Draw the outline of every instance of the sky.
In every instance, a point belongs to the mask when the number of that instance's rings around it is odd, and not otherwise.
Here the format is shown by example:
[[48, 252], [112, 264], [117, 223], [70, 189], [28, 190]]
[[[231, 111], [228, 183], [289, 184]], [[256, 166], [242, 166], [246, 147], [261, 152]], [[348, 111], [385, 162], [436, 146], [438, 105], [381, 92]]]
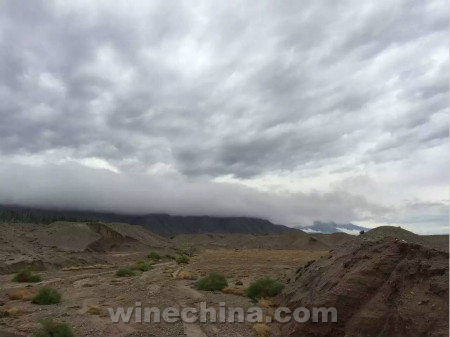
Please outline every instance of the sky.
[[448, 233], [449, 217], [449, 135], [448, 3], [444, 1], [257, 1], [37, 1], [29, 2], [9, 0], [0, 1], [0, 203], [45, 207], [101, 210], [135, 214], [158, 212], [182, 215], [253, 216], [290, 226], [310, 226], [315, 219], [368, 226], [395, 225], [423, 234]]

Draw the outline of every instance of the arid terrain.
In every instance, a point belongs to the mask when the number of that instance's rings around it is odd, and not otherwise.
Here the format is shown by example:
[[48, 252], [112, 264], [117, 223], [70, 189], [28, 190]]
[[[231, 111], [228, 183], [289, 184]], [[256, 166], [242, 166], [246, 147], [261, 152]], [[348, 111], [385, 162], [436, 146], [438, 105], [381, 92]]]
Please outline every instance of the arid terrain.
[[[356, 237], [342, 233], [309, 235], [300, 231], [267, 235], [235, 234], [193, 234], [176, 236], [172, 239], [160, 237], [140, 227], [125, 224], [56, 222], [48, 225], [16, 224], [1, 224], [0, 273], [0, 336], [32, 336], [39, 327], [38, 318], [51, 317], [56, 321], [69, 323], [76, 336], [285, 336], [390, 336], [396, 334], [431, 336], [445, 336], [448, 331], [448, 236], [422, 237], [399, 228], [382, 227]], [[206, 302], [208, 306], [218, 308], [219, 302], [225, 302], [227, 306], [247, 308], [257, 305], [269, 316], [277, 306], [335, 306], [339, 313], [338, 323], [318, 324], [264, 324], [268, 330], [255, 330], [253, 323], [165, 323], [112, 323], [107, 308], [132, 307], [139, 301], [143, 307], [176, 308], [190, 307], [199, 308], [200, 302]], [[286, 285], [282, 293], [276, 297], [254, 303], [243, 294], [251, 282], [268, 275]], [[211, 292], [194, 289], [196, 279], [206, 276], [211, 272], [221, 272], [228, 280], [228, 290]], [[62, 294], [61, 303], [49, 305], [32, 304], [30, 300], [43, 286], [50, 286]], [[25, 266], [32, 266], [42, 277], [42, 281], [35, 283], [12, 282], [13, 274]], [[114, 274], [119, 268], [134, 265], [141, 260], [153, 264], [153, 269], [127, 277], [118, 277]], [[189, 264], [179, 264], [173, 259], [180, 251], [189, 249]], [[146, 256], [152, 250], [161, 256], [160, 261], [152, 261]]]

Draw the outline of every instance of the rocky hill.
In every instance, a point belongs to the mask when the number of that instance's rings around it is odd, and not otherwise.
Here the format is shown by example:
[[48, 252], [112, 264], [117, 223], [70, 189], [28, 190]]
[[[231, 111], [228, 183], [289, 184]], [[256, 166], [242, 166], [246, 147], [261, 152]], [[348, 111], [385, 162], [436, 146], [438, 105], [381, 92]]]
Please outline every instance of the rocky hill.
[[281, 305], [289, 307], [292, 311], [296, 308], [333, 307], [338, 310], [338, 323], [297, 323], [293, 321], [281, 327], [283, 336], [419, 336], [448, 336], [449, 324], [449, 264], [448, 253], [402, 239], [397, 239], [392, 236], [407, 234], [395, 228], [389, 228], [390, 235], [376, 239], [362, 236], [350, 241], [331, 252], [328, 256], [297, 270], [280, 298]]

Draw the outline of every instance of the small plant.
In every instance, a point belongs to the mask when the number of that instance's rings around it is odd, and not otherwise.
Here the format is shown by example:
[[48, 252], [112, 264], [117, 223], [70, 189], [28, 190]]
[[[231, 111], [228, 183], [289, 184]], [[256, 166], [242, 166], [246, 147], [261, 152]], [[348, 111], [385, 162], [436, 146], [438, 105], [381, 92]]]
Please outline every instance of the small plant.
[[124, 277], [135, 276], [135, 272], [130, 268], [121, 268], [116, 271], [115, 275], [119, 277]]
[[190, 261], [188, 256], [184, 255], [181, 255], [176, 258], [177, 265], [178, 264], [189, 264], [189, 260]]
[[32, 299], [32, 303], [35, 304], [45, 305], [56, 304], [61, 302], [61, 294], [55, 289], [47, 287], [45, 287], [40, 289], [37, 295]]
[[69, 325], [65, 323], [60, 323], [54, 322], [52, 318], [47, 318], [39, 320], [42, 326], [40, 330], [34, 334], [34, 337], [75, 337]]
[[223, 275], [219, 273], [212, 272], [206, 277], [199, 280], [195, 285], [196, 289], [200, 290], [211, 291], [220, 291], [229, 285], [228, 284], [228, 283], [224, 275]]
[[[143, 272], [149, 271], [149, 270], [153, 269], [153, 266], [150, 264], [143, 261], [138, 261], [136, 264], [130, 267], [133, 270], [139, 270]], [[116, 274], [118, 273], [115, 274], [118, 276], [120, 276]]]
[[161, 257], [158, 253], [154, 252], [150, 252], [152, 253], [149, 253], [147, 257], [150, 259], [155, 260], [153, 261], [158, 261], [162, 258]]
[[12, 280], [15, 282], [40, 282], [42, 279], [40, 275], [38, 274], [33, 274], [31, 270], [31, 267], [26, 267], [22, 269], [16, 274], [15, 275]]
[[254, 300], [259, 299], [265, 297], [272, 297], [277, 295], [283, 290], [284, 286], [283, 284], [279, 282], [268, 277], [262, 278], [250, 284], [246, 291], [246, 296]]

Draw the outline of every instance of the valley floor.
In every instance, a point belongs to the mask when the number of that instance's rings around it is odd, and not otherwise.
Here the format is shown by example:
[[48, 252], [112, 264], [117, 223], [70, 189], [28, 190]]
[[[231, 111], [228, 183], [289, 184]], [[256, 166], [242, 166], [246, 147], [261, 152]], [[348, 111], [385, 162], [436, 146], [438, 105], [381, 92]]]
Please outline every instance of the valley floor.
[[[85, 267], [64, 269], [42, 272], [43, 281], [37, 284], [17, 283], [11, 282], [12, 275], [0, 275], [0, 300], [2, 308], [13, 309], [8, 317], [0, 317], [0, 336], [31, 336], [39, 327], [37, 320], [44, 317], [52, 317], [59, 322], [67, 322], [73, 329], [76, 336], [250, 336], [255, 335], [252, 323], [164, 323], [136, 323], [133, 316], [130, 323], [112, 323], [107, 308], [133, 307], [136, 302], [141, 302], [142, 307], [158, 307], [161, 311], [168, 307], [182, 308], [187, 307], [199, 308], [200, 302], [206, 302], [208, 307], [218, 307], [219, 302], [225, 302], [227, 307], [241, 307], [245, 310], [256, 305], [245, 297], [228, 293], [199, 291], [194, 288], [195, 280], [179, 279], [183, 275], [195, 275], [202, 278], [212, 271], [223, 273], [227, 278], [230, 287], [242, 292], [251, 282], [261, 277], [270, 276], [286, 282], [298, 267], [327, 254], [327, 251], [312, 250], [216, 249], [206, 249], [198, 252], [187, 265], [177, 265], [173, 260], [164, 260], [154, 265], [154, 269], [129, 277], [116, 277], [115, 272], [119, 267], [132, 264], [141, 259], [146, 259], [144, 252], [106, 253], [101, 257], [108, 263], [90, 268]], [[10, 300], [11, 290], [26, 289], [33, 293], [43, 286], [50, 286], [58, 290], [63, 296], [61, 304], [52, 305], [38, 305], [22, 300]], [[262, 306], [264, 311], [274, 310]]]

